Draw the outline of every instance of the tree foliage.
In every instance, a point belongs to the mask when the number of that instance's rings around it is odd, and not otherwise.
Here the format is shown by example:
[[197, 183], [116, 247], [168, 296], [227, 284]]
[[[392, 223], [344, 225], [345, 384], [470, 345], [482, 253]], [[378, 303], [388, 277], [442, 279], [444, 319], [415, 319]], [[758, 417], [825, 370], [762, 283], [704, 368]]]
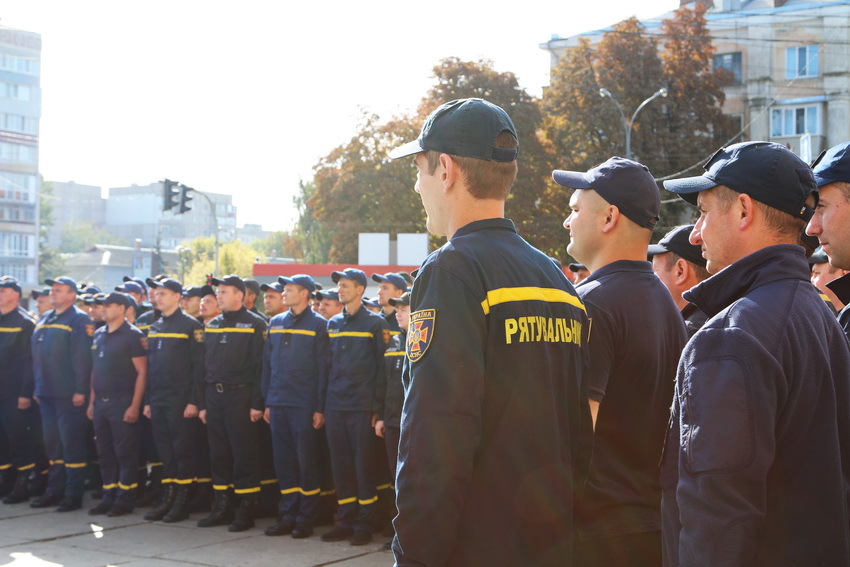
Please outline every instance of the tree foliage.
[[65, 265], [58, 250], [48, 245], [48, 234], [55, 221], [53, 214], [54, 208], [52, 183], [41, 179], [41, 183], [39, 195], [39, 226], [38, 281], [42, 283], [45, 279], [55, 277], [64, 271]]
[[100, 228], [90, 221], [82, 221], [68, 224], [60, 233], [59, 251], [63, 253], [75, 253], [82, 252], [97, 244], [115, 245], [126, 246], [128, 242], [123, 238], [115, 235], [104, 229]]

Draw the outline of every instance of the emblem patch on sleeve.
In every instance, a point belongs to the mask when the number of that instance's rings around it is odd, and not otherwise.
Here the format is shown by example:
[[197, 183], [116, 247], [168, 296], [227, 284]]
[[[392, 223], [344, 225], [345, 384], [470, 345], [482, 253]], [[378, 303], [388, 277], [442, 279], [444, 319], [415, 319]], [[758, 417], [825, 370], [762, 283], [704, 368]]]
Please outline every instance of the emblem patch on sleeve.
[[202, 329], [197, 329], [193, 331], [194, 340], [199, 343], [203, 343], [204, 341], [204, 330]]
[[382, 332], [384, 344], [388, 344], [392, 336], [390, 330], [386, 329], [385, 328]]
[[86, 324], [85, 327], [86, 333], [88, 337], [93, 337], [94, 333], [94, 325], [92, 324]]
[[411, 313], [410, 318], [409, 329], [406, 350], [407, 357], [410, 362], [414, 362], [420, 359], [425, 353], [433, 339], [435, 326], [436, 310], [432, 309], [427, 309]]

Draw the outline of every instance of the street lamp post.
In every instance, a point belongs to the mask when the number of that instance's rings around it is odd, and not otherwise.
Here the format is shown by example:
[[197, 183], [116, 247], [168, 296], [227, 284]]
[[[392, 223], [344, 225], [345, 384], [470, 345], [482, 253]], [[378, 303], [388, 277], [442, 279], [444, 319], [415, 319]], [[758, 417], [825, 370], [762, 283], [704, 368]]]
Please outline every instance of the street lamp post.
[[668, 93], [667, 88], [662, 88], [641, 103], [637, 108], [632, 115], [631, 120], [628, 120], [620, 104], [606, 88], [599, 88], [599, 95], [604, 98], [607, 97], [613, 101], [621, 115], [625, 132], [626, 150], [626, 159], [632, 159], [631, 144], [631, 136], [632, 128], [638, 114], [645, 106], [658, 97], [666, 97]]

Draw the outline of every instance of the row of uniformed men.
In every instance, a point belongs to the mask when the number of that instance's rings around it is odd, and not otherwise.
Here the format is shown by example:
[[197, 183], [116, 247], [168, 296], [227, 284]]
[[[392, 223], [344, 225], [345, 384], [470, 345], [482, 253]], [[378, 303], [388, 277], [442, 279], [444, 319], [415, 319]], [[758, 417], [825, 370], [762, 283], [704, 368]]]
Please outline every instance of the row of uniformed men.
[[[144, 516], [152, 520], [179, 521], [188, 517], [190, 488], [202, 474], [195, 457], [199, 429], [208, 432], [214, 505], [199, 526], [228, 524], [231, 531], [247, 530], [253, 523], [260, 487], [256, 424], [263, 419], [271, 425], [274, 465], [281, 492], [278, 521], [265, 532], [270, 535], [309, 536], [316, 521], [320, 490], [321, 427], [326, 429], [339, 510], [336, 528], [322, 538], [331, 541], [350, 538], [355, 545], [369, 542], [381, 467], [374, 454], [376, 434], [385, 438], [390, 459], [395, 459], [401, 398], [400, 373], [405, 343], [393, 310], [407, 314], [407, 282], [400, 274], [373, 275], [385, 313], [378, 316], [364, 307], [365, 273], [351, 269], [332, 274], [339, 289], [319, 292], [310, 276], [300, 275], [263, 286], [269, 322], [244, 300], [250, 288], [237, 275], [212, 280], [212, 286], [185, 288], [167, 276], [148, 280], [154, 309], [144, 309], [144, 281], [128, 281], [112, 293], [85, 298], [92, 316], [76, 305], [78, 287], [69, 277], [47, 280], [51, 308], [41, 312], [37, 325], [20, 307], [20, 287], [11, 277], [0, 281], [1, 336], [0, 354], [14, 371], [4, 382], [17, 397], [37, 400], [42, 411], [45, 444], [50, 463], [47, 490], [30, 505], [66, 511], [81, 507], [85, 458], [85, 414], [94, 422], [103, 486], [102, 500], [90, 513], [120, 515], [132, 511], [138, 480], [140, 415], [150, 418], [156, 448], [163, 466], [163, 493], [158, 505]], [[11, 450], [21, 480], [36, 465], [27, 447]], [[0, 408], [1, 437], [11, 438], [10, 416]], [[21, 502], [29, 497], [23, 479], [12, 490]]]

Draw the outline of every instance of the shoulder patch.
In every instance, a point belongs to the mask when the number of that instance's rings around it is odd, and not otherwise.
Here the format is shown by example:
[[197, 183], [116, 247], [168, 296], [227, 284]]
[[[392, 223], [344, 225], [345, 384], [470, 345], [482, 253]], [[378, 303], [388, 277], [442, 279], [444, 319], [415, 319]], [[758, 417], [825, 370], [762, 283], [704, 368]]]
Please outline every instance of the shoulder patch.
[[411, 313], [407, 343], [406, 348], [407, 357], [410, 362], [414, 362], [420, 359], [425, 353], [433, 339], [435, 327], [436, 313], [436, 309], [427, 309]]
[[193, 332], [193, 336], [195, 341], [201, 343], [205, 342], [204, 341], [204, 330], [202, 329], [195, 329]]
[[94, 328], [94, 324], [86, 324], [85, 327], [86, 332], [87, 336], [92, 337], [93, 337], [95, 329]]
[[390, 341], [392, 336], [391, 331], [388, 329], [384, 329], [382, 332], [383, 336], [383, 340], [385, 344], [389, 344]]

